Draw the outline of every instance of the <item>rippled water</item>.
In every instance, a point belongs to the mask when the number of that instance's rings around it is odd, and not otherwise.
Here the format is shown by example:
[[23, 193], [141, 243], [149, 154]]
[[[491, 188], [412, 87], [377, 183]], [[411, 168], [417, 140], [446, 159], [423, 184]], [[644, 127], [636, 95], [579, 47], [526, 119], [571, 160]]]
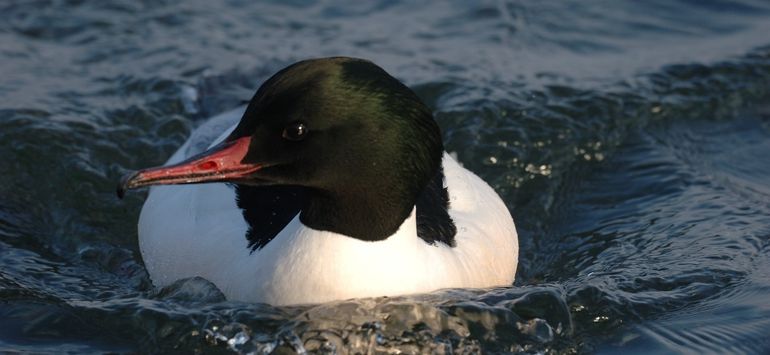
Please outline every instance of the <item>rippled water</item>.
[[[300, 0], [258, 4], [247, 1], [40, 1], [3, 1], [0, 14], [0, 204], [0, 351], [147, 352], [425, 352], [701, 352], [770, 353], [770, 100], [770, 4], [764, 1], [672, 1], [452, 2], [432, 4], [383, 1], [352, 4]], [[196, 279], [154, 291], [143, 268], [136, 241], [136, 223], [144, 194], [131, 194], [125, 202], [114, 198], [114, 183], [125, 170], [162, 163], [206, 117], [246, 101], [267, 75], [296, 60], [327, 55], [346, 55], [370, 58], [417, 90], [435, 111], [448, 148], [468, 167], [493, 185], [511, 209], [520, 231], [521, 261], [515, 286], [488, 290], [448, 290], [420, 296], [346, 301], [315, 306], [285, 307], [227, 302], [206, 280]]]

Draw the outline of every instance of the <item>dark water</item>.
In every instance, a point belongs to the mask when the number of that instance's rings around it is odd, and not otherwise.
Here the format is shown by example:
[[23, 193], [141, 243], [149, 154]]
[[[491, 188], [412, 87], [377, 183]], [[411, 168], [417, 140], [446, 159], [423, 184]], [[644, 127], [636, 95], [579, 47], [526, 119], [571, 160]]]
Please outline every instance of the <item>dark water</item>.
[[[388, 1], [353, 4], [301, 1], [254, 4], [250, 1], [8, 1], [0, 5], [0, 351], [69, 352], [347, 352], [437, 352], [770, 353], [770, 116], [770, 3], [763, 1], [613, 1], [397, 3]], [[196, 280], [161, 291], [153, 290], [143, 268], [136, 241], [136, 223], [144, 194], [132, 194], [123, 202], [114, 197], [115, 182], [125, 170], [162, 163], [208, 115], [239, 105], [271, 73], [294, 60], [329, 55], [369, 57], [416, 89], [435, 111], [449, 149], [500, 192], [518, 223], [521, 241], [520, 271], [513, 287], [488, 290], [452, 290], [414, 297], [349, 301], [310, 307], [285, 307], [225, 302], [205, 281]]]

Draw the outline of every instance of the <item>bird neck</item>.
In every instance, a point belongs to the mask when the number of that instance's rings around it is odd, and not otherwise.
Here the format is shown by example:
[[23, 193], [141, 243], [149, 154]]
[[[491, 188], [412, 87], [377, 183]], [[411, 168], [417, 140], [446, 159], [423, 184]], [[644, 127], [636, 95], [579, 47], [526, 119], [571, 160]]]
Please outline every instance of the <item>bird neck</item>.
[[349, 188], [344, 191], [315, 191], [310, 192], [300, 215], [301, 222], [310, 228], [334, 232], [364, 241], [381, 241], [396, 233], [405, 220], [409, 217], [415, 205], [417, 193], [410, 192], [405, 189], [388, 190], [378, 186], [371, 186], [365, 189]]

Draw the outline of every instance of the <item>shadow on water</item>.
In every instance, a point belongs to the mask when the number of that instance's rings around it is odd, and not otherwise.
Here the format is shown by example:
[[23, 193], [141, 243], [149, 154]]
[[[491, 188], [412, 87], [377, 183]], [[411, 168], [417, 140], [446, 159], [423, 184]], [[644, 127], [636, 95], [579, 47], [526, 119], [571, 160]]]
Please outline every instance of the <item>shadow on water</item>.
[[[139, 351], [156, 352], [459, 352], [768, 352], [770, 231], [770, 107], [770, 48], [766, 40], [768, 7], [763, 2], [654, 2], [643, 4], [609, 4], [599, 1], [533, 5], [517, 3], [420, 5], [384, 2], [345, 6], [304, 1], [253, 5], [233, 0], [227, 7], [197, 0], [183, 3], [139, 2], [130, 3], [40, 2], [1, 4], [0, 47], [0, 155], [5, 157], [0, 187], [0, 349], [39, 352]], [[280, 307], [229, 302], [206, 279], [186, 279], [162, 290], [153, 289], [138, 254], [135, 225], [144, 195], [131, 193], [124, 202], [115, 202], [113, 184], [125, 169], [162, 163], [207, 117], [247, 100], [264, 77], [297, 58], [348, 53], [373, 59], [410, 83], [435, 111], [447, 148], [500, 192], [516, 219], [522, 241], [520, 267], [515, 286], [484, 290], [445, 290], [425, 295], [344, 301], [314, 306]]]

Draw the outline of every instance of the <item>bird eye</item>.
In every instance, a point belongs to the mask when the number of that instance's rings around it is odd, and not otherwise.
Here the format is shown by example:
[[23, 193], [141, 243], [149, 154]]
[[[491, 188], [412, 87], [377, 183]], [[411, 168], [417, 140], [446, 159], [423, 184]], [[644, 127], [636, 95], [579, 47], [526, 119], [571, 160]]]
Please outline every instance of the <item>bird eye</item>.
[[306, 136], [308, 131], [306, 127], [303, 123], [299, 122], [295, 122], [286, 126], [283, 131], [282, 136], [285, 139], [292, 141], [298, 141], [303, 140]]

